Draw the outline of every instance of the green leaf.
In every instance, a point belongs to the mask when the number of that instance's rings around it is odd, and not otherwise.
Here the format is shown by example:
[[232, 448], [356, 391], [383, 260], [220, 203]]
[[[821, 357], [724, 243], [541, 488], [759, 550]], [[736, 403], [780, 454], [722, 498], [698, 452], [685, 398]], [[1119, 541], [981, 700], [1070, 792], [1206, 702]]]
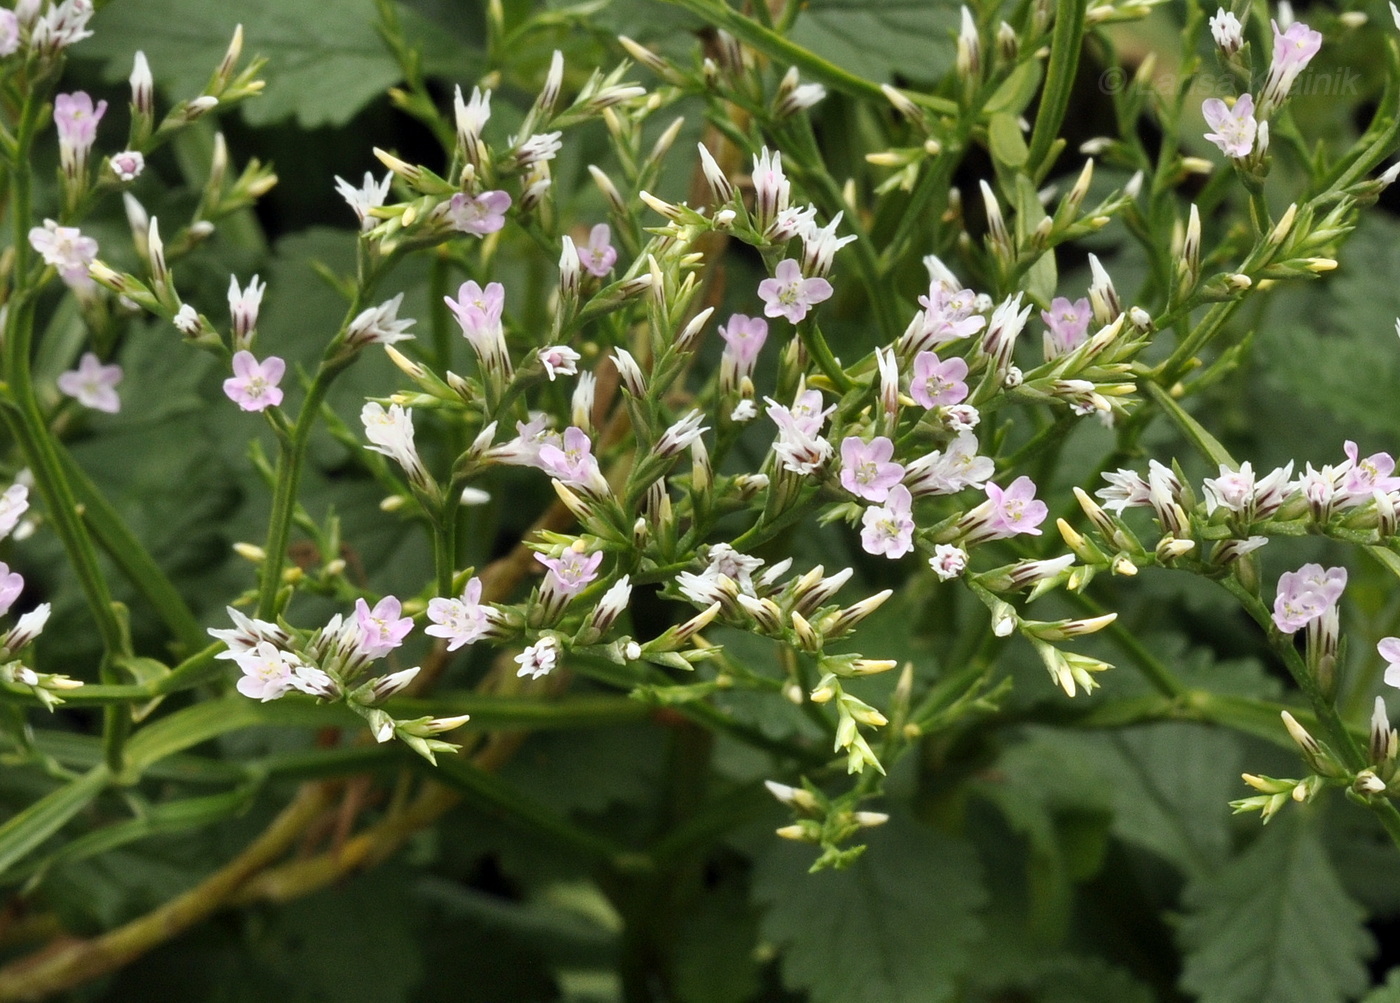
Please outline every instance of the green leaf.
[[1361, 1003], [1400, 1003], [1400, 968], [1391, 969], [1384, 984], [1374, 990], [1362, 999]]
[[1347, 424], [1392, 436], [1400, 434], [1400, 409], [1395, 408], [1394, 387], [1400, 383], [1400, 352], [1396, 351], [1395, 319], [1400, 313], [1400, 286], [1384, 278], [1397, 274], [1400, 225], [1379, 213], [1365, 216], [1346, 246], [1340, 269], [1322, 281], [1275, 300], [1266, 322], [1260, 324], [1258, 352], [1270, 371], [1270, 396], [1287, 398], [1291, 413], [1278, 416], [1295, 423], [1294, 427], [1271, 429], [1271, 433], [1294, 433], [1308, 443], [1316, 438], [1317, 417], [1298, 413], [1296, 403], [1323, 408]]
[[812, 1003], [936, 1003], [953, 998], [958, 977], [974, 962], [970, 949], [981, 935], [981, 924], [975, 914], [985, 901], [977, 860], [970, 845], [896, 816], [880, 828], [869, 830], [868, 849], [848, 870], [806, 873], [814, 856], [811, 846], [777, 844], [757, 863], [754, 888], [756, 898], [770, 907], [761, 924], [761, 933], [782, 948], [782, 973], [791, 988], [808, 990]]
[[1000, 167], [1013, 169], [1023, 167], [1027, 161], [1028, 149], [1016, 116], [1004, 113], [991, 116], [988, 126], [988, 136], [990, 149], [994, 159]]
[[200, 92], [225, 53], [237, 23], [245, 27], [245, 54], [267, 56], [265, 93], [244, 105], [248, 122], [262, 125], [294, 116], [306, 128], [342, 124], [400, 79], [399, 69], [377, 33], [373, 0], [245, 0], [235, 5], [216, 0], [127, 0], [104, 8], [93, 21], [94, 37], [84, 43], [79, 56], [99, 56], [108, 61], [104, 72], [111, 80], [124, 80], [130, 71], [133, 51], [145, 51], [158, 82], [168, 89], [172, 99], [189, 99]]
[[854, 74], [882, 84], [897, 75], [921, 81], [937, 80], [951, 67], [954, 55], [953, 35], [957, 26], [956, 7], [950, 3], [924, 0], [810, 0], [788, 35], [791, 40]]
[[1364, 959], [1374, 951], [1374, 943], [1362, 924], [1364, 913], [1344, 892], [1311, 820], [1296, 813], [1275, 820], [1246, 851], [1223, 868], [1188, 885], [1184, 899], [1189, 909], [1179, 933], [1186, 957], [1181, 986], [1205, 1003], [1340, 1003], [1359, 994], [1368, 984]]
[[683, 1003], [744, 1003], [754, 998], [760, 987], [754, 949], [757, 936], [757, 924], [752, 910], [737, 883], [730, 881], [714, 889], [707, 889], [687, 907], [682, 915], [675, 942], [676, 956], [674, 976], [676, 997]]
[[0, 875], [59, 829], [81, 810], [106, 787], [111, 775], [105, 766], [97, 766], [82, 776], [56, 789], [9, 819], [0, 828]]

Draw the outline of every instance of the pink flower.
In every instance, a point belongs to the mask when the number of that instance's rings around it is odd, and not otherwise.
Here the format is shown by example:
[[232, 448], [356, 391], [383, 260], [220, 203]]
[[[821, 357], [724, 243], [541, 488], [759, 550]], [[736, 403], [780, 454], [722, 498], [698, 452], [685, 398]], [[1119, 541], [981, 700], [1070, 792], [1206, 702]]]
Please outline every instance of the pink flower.
[[585, 431], [577, 426], [569, 426], [562, 435], [562, 447], [548, 442], [539, 448], [538, 463], [547, 473], [568, 485], [576, 486], [606, 494], [607, 484], [591, 451], [591, 441]]
[[591, 229], [588, 244], [580, 252], [580, 260], [584, 268], [591, 274], [599, 278], [606, 277], [613, 267], [618, 257], [617, 250], [610, 245], [610, 227], [605, 223], [599, 223]]
[[829, 298], [834, 293], [831, 285], [825, 278], [804, 278], [797, 260], [784, 258], [775, 268], [775, 277], [763, 280], [758, 287], [758, 294], [765, 302], [765, 316], [770, 317], [785, 317], [794, 324], [803, 320], [812, 306]]
[[0, 10], [0, 57], [9, 56], [18, 50], [20, 39], [20, 26], [18, 18], [12, 10]]
[[96, 257], [99, 247], [95, 240], [82, 234], [77, 228], [61, 226], [54, 221], [46, 219], [42, 227], [32, 227], [28, 235], [30, 244], [43, 258], [46, 264], [54, 266], [65, 283], [71, 287], [82, 288], [92, 285], [92, 281], [88, 273], [88, 267]]
[[24, 581], [21, 575], [10, 571], [9, 566], [0, 561], [0, 615], [7, 613], [23, 589]]
[[859, 438], [853, 436], [844, 438], [841, 445], [842, 463], [840, 482], [851, 493], [874, 502], [885, 502], [893, 486], [898, 485], [904, 474], [904, 467], [898, 463], [890, 462], [893, 452], [893, 443], [887, 436], [876, 437], [868, 444]]
[[534, 558], [549, 570], [545, 580], [545, 590], [569, 597], [576, 595], [597, 578], [597, 570], [603, 559], [603, 552], [599, 551], [589, 554], [568, 548], [559, 558], [549, 558], [537, 552]]
[[910, 396], [919, 404], [927, 409], [961, 403], [968, 395], [968, 387], [963, 381], [968, 373], [968, 365], [964, 359], [957, 356], [942, 362], [932, 351], [923, 351], [915, 357], [910, 385]]
[[862, 515], [863, 528], [861, 534], [862, 547], [867, 553], [885, 556], [890, 559], [896, 559], [910, 552], [914, 548], [913, 539], [912, 498], [909, 490], [902, 485], [897, 485], [889, 491], [885, 506], [869, 506]]
[[114, 388], [123, 378], [122, 368], [118, 365], [103, 366], [95, 353], [87, 352], [81, 358], [78, 368], [61, 374], [57, 380], [58, 389], [66, 395], [74, 398], [84, 406], [108, 413], [117, 413], [122, 403]]
[[425, 628], [424, 634], [448, 639], [447, 651], [451, 651], [480, 639], [488, 634], [496, 621], [497, 614], [494, 608], [480, 602], [482, 583], [479, 578], [473, 577], [468, 581], [460, 598], [434, 598], [428, 603], [427, 617], [434, 625]]
[[560, 648], [559, 642], [555, 637], [546, 635], [513, 659], [521, 666], [516, 673], [518, 677], [529, 677], [537, 679], [550, 673], [557, 664]]
[[65, 172], [71, 177], [76, 175], [86, 163], [87, 156], [95, 141], [97, 126], [107, 107], [107, 101], [99, 101], [95, 107], [90, 96], [82, 91], [71, 94], [60, 94], [55, 97], [53, 116], [58, 133], [61, 163]]
[[967, 564], [967, 555], [965, 551], [953, 544], [937, 544], [935, 548], [934, 556], [929, 559], [929, 565], [936, 575], [941, 581], [948, 581], [963, 574]]
[[573, 375], [577, 373], [576, 364], [580, 358], [579, 353], [566, 346], [553, 346], [538, 350], [537, 356], [543, 365], [549, 380], [553, 382], [558, 374]]
[[115, 176], [123, 182], [129, 182], [134, 180], [144, 171], [144, 157], [139, 151], [125, 150], [111, 156], [109, 160], [109, 166]]
[[1377, 645], [1378, 652], [1388, 664], [1384, 677], [1384, 682], [1391, 686], [1400, 688], [1400, 637], [1384, 637]]
[[1309, 563], [1294, 572], [1287, 572], [1280, 576], [1272, 619], [1281, 632], [1290, 634], [1319, 618], [1335, 607], [1345, 587], [1347, 579], [1346, 569], [1341, 567], [1323, 569], [1319, 564]]
[[988, 499], [964, 515], [958, 526], [964, 533], [964, 546], [991, 540], [1005, 539], [1020, 534], [1041, 535], [1039, 526], [1048, 515], [1048, 506], [1035, 498], [1036, 486], [1029, 476], [1021, 476], [1004, 489], [989, 481], [983, 486]]
[[1048, 328], [1044, 335], [1044, 353], [1047, 361], [1072, 351], [1087, 340], [1088, 325], [1092, 316], [1091, 304], [1087, 298], [1081, 298], [1073, 302], [1064, 297], [1057, 297], [1052, 301], [1050, 310], [1040, 312]]
[[1323, 35], [1301, 22], [1290, 24], [1286, 31], [1280, 31], [1277, 22], [1271, 21], [1274, 38], [1273, 56], [1268, 75], [1261, 92], [1261, 110], [1265, 113], [1281, 104], [1286, 98], [1294, 81], [1320, 49], [1323, 39]]
[[505, 214], [512, 204], [511, 196], [502, 190], [484, 192], [475, 197], [460, 193], [454, 195], [448, 205], [446, 216], [455, 229], [482, 237], [502, 229], [505, 223]]
[[491, 282], [483, 289], [474, 280], [461, 283], [456, 300], [444, 296], [444, 300], [455, 315], [463, 334], [472, 346], [483, 368], [504, 375], [511, 371], [502, 323], [504, 300], [504, 288], [499, 282]]
[[234, 377], [225, 380], [223, 386], [225, 394], [245, 411], [261, 411], [270, 406], [279, 406], [283, 399], [283, 392], [277, 387], [285, 371], [285, 363], [280, 357], [270, 356], [260, 364], [251, 352], [239, 351], [234, 356], [232, 362]]
[[1206, 99], [1202, 105], [1202, 113], [1213, 132], [1206, 133], [1204, 138], [1216, 144], [1223, 153], [1234, 158], [1245, 158], [1253, 151], [1258, 126], [1254, 117], [1254, 101], [1250, 94], [1246, 93], [1239, 96], [1232, 109], [1227, 107], [1224, 101], [1218, 98]]
[[245, 675], [237, 681], [236, 688], [244, 696], [266, 702], [280, 697], [292, 689], [299, 689], [296, 671], [303, 666], [297, 656], [279, 649], [267, 641], [261, 641], [254, 648], [235, 653], [234, 660]]
[[360, 653], [372, 659], [379, 658], [401, 645], [403, 640], [412, 629], [413, 621], [411, 617], [399, 617], [402, 610], [400, 601], [396, 597], [386, 596], [378, 602], [372, 610], [363, 598], [356, 599], [357, 622], [362, 636], [358, 646]]
[[731, 315], [726, 325], [719, 326], [718, 333], [725, 343], [721, 358], [720, 385], [725, 392], [732, 392], [739, 389], [745, 378], [752, 379], [758, 354], [765, 342], [768, 334], [768, 322], [760, 317], [751, 318], [738, 313]]

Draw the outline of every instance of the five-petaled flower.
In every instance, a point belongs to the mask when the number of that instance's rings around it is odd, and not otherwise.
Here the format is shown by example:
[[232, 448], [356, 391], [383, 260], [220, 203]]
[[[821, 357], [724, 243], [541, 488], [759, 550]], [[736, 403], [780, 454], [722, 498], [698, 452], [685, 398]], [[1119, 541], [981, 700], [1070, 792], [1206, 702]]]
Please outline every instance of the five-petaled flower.
[[1228, 156], [1236, 158], [1248, 158], [1254, 147], [1258, 125], [1254, 117], [1254, 99], [1247, 92], [1237, 98], [1232, 109], [1221, 98], [1207, 98], [1202, 105], [1202, 113], [1207, 123], [1213, 131], [1205, 134], [1205, 138], [1216, 144], [1219, 149]]
[[499, 231], [505, 225], [505, 214], [512, 204], [511, 196], [504, 191], [492, 190], [473, 197], [459, 192], [453, 196], [447, 205], [445, 215], [455, 229], [467, 233], [482, 236]]
[[758, 286], [758, 294], [765, 302], [765, 316], [770, 317], [785, 317], [794, 324], [803, 320], [811, 307], [829, 298], [834, 291], [831, 285], [824, 277], [805, 278], [796, 259], [783, 259], [775, 268], [775, 277], [763, 280]]
[[591, 229], [588, 244], [579, 251], [580, 260], [585, 270], [594, 276], [600, 278], [606, 277], [613, 267], [618, 257], [618, 252], [610, 243], [611, 230], [607, 223], [598, 223]]
[[118, 365], [103, 365], [95, 353], [87, 352], [81, 358], [78, 368], [64, 373], [57, 378], [58, 389], [67, 396], [75, 398], [83, 406], [109, 413], [118, 413], [121, 403], [115, 388], [123, 378], [122, 368]]
[[278, 357], [270, 356], [260, 363], [250, 351], [238, 351], [232, 361], [234, 376], [224, 381], [223, 387], [225, 394], [245, 411], [262, 411], [268, 407], [280, 405], [284, 393], [278, 386], [285, 372], [285, 361]]

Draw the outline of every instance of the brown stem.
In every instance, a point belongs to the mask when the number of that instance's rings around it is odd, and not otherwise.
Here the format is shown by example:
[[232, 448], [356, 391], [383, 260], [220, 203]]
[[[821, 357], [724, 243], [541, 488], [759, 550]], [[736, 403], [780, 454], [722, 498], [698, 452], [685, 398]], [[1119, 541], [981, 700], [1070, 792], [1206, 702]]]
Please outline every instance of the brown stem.
[[322, 784], [305, 784], [272, 824], [238, 856], [192, 889], [155, 910], [101, 936], [58, 944], [0, 969], [0, 1001], [35, 1000], [115, 970], [194, 925], [222, 906], [232, 892], [249, 878], [283, 855], [310, 823], [326, 808], [329, 798]]

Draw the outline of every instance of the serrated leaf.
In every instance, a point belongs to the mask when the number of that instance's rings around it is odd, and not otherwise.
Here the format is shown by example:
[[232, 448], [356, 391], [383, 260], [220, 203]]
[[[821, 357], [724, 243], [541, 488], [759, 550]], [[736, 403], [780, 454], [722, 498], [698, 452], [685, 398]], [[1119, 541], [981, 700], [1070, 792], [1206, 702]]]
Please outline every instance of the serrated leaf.
[[936, 1003], [953, 998], [958, 977], [974, 961], [970, 949], [982, 934], [976, 914], [986, 899], [975, 854], [969, 845], [897, 816], [884, 826], [869, 831], [867, 851], [847, 870], [806, 873], [814, 856], [811, 846], [776, 843], [756, 866], [754, 895], [769, 907], [761, 923], [761, 934], [782, 949], [782, 977], [791, 988], [808, 990], [812, 1003]]
[[810, 0], [790, 32], [791, 40], [854, 74], [876, 82], [889, 81], [895, 74], [920, 81], [939, 80], [951, 66], [954, 54], [953, 35], [957, 26], [956, 8], [950, 3], [921, 0]]
[[104, 8], [93, 22], [94, 35], [77, 54], [107, 59], [106, 76], [123, 81], [130, 72], [133, 51], [144, 50], [159, 84], [170, 88], [172, 98], [184, 100], [199, 93], [222, 58], [238, 23], [245, 25], [245, 54], [267, 56], [265, 93], [244, 105], [247, 120], [258, 125], [293, 117], [304, 127], [342, 124], [401, 78], [399, 69], [377, 32], [373, 0], [245, 0], [235, 5], [216, 0], [130, 0]]
[[[1343, 250], [1338, 270], [1326, 279], [1277, 300], [1257, 342], [1260, 355], [1270, 369], [1273, 383], [1284, 391], [1290, 401], [1323, 408], [1346, 423], [1393, 436], [1400, 433], [1400, 411], [1394, 405], [1393, 389], [1400, 381], [1400, 354], [1396, 345], [1395, 319], [1400, 313], [1400, 286], [1377, 278], [1395, 275], [1400, 269], [1396, 248], [1400, 243], [1400, 225], [1377, 213], [1365, 217]], [[1302, 417], [1308, 424], [1296, 432], [1311, 435], [1317, 431], [1316, 418]]]
[[1364, 960], [1375, 948], [1362, 923], [1365, 913], [1344, 892], [1311, 820], [1296, 814], [1274, 821], [1246, 851], [1218, 871], [1190, 883], [1184, 896], [1188, 909], [1179, 933], [1185, 956], [1181, 987], [1199, 996], [1200, 1003], [1338, 1003], [1358, 995], [1368, 984]]

